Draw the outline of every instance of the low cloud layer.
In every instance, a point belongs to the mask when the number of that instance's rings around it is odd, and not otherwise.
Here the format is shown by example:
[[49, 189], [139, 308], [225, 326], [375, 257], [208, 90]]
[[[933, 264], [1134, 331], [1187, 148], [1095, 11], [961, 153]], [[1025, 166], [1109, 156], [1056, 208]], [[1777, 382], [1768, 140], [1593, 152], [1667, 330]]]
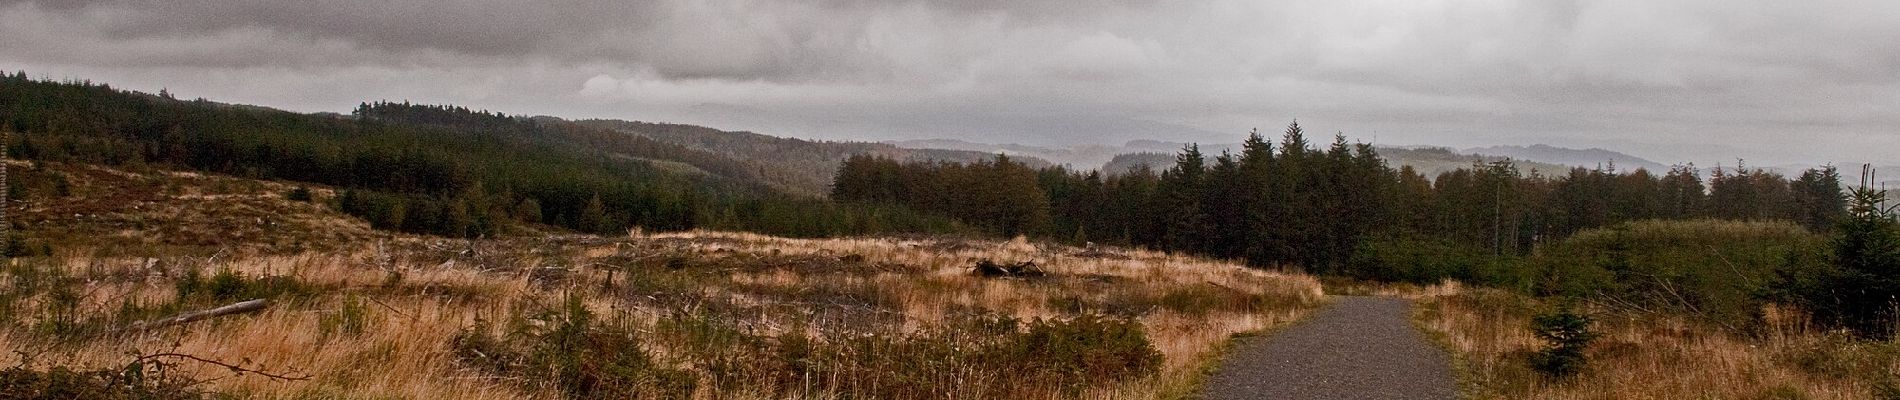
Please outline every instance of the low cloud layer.
[[754, 0], [552, 1], [425, 0], [389, 4], [326, 0], [270, 2], [182, 1], [0, 1], [0, 67], [53, 78], [86, 78], [131, 88], [307, 111], [343, 111], [362, 101], [382, 99], [453, 103], [518, 113], [685, 122], [803, 137], [872, 140], [938, 137], [1037, 144], [1117, 143], [1138, 138], [1230, 142], [1255, 125], [1271, 131], [1295, 117], [1309, 127], [1389, 144], [1477, 145], [1538, 143], [1608, 147], [1663, 161], [1779, 163], [1894, 161], [1900, 134], [1900, 1], [1355, 1], [1115, 1], [1084, 5], [1069, 1], [758, 1]]

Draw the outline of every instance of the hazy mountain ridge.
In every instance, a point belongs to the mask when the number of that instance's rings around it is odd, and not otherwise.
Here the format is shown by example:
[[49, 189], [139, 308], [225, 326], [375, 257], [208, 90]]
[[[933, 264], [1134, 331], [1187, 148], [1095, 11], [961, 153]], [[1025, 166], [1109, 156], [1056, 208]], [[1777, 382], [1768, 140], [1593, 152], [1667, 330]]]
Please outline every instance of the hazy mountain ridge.
[[[1133, 140], [1119, 146], [1085, 145], [1072, 148], [1056, 148], [1010, 144], [989, 144], [950, 139], [932, 139], [885, 142], [903, 147], [924, 147], [947, 148], [1037, 157], [1078, 169], [1097, 169], [1112, 174], [1126, 173], [1139, 165], [1146, 165], [1155, 170], [1165, 169], [1174, 162], [1175, 157], [1188, 143], [1157, 140]], [[1428, 177], [1481, 163], [1511, 160], [1526, 172], [1535, 171], [1546, 174], [1556, 174], [1574, 167], [1594, 168], [1599, 163], [1573, 164], [1487, 154], [1471, 154], [1439, 146], [1375, 146], [1378, 152], [1394, 167], [1409, 166]], [[1211, 159], [1223, 152], [1240, 153], [1241, 143], [1200, 144], [1199, 149]], [[1538, 145], [1554, 153], [1585, 151]]]
[[324, 186], [343, 191], [329, 206], [381, 230], [458, 237], [508, 235], [524, 226], [545, 225], [592, 233], [624, 233], [629, 226], [648, 230], [733, 229], [797, 236], [820, 236], [888, 230], [952, 231], [959, 228], [943, 219], [874, 206], [842, 205], [812, 195], [821, 190], [793, 191], [783, 178], [784, 168], [617, 131], [590, 127], [552, 117], [526, 117], [451, 106], [378, 101], [361, 103], [351, 114], [286, 112], [265, 107], [178, 100], [84, 82], [36, 80], [21, 73], [0, 76], [0, 130], [8, 131], [9, 154], [19, 159], [220, 174]]
[[978, 152], [986, 154], [1002, 154], [1036, 158], [1054, 165], [1067, 165], [1074, 168], [1091, 168], [1103, 162], [1125, 152], [1125, 147], [1094, 145], [1083, 145], [1065, 148], [1060, 148], [1015, 144], [992, 144], [953, 139], [921, 139], [913, 140], [885, 141], [881, 143], [909, 149], [941, 149]]
[[1458, 151], [1466, 153], [1505, 157], [1515, 159], [1591, 168], [1599, 165], [1607, 167], [1614, 165], [1618, 170], [1633, 170], [1639, 168], [1655, 171], [1663, 171], [1669, 169], [1668, 165], [1620, 152], [1599, 148], [1578, 149], [1559, 147], [1542, 144], [1530, 145], [1502, 145], [1468, 148]]
[[[729, 131], [693, 125], [636, 121], [598, 119], [574, 121], [583, 126], [629, 134], [701, 151], [711, 152], [746, 163], [766, 179], [782, 189], [802, 194], [821, 196], [828, 192], [833, 177], [844, 160], [855, 155], [872, 155], [903, 161], [938, 161], [966, 163], [991, 159], [999, 152], [951, 148], [910, 148], [884, 143], [839, 141], [818, 141], [775, 136], [743, 131]], [[1003, 152], [1032, 167], [1049, 166], [1049, 162], [1033, 156], [1017, 156], [1022, 152]]]

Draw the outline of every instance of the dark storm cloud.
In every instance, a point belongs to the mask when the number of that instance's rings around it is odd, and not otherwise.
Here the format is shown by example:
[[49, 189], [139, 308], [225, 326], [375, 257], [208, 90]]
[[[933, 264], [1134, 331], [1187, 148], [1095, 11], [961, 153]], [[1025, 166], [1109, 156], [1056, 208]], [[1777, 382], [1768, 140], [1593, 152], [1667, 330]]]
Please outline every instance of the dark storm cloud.
[[0, 1], [0, 67], [59, 77], [70, 76], [310, 111], [343, 109], [363, 99], [404, 98], [564, 116], [675, 120], [804, 136], [875, 139], [943, 136], [978, 140], [1041, 143], [1115, 142], [1137, 138], [1229, 141], [1249, 127], [1277, 125], [1296, 117], [1311, 126], [1387, 142], [1462, 145], [1534, 142], [1615, 147], [1670, 161], [1746, 157], [1793, 161], [1877, 157], [1900, 141], [1900, 3], [1871, 0], [1775, 1], [1481, 0], [1106, 2], [972, 0], [964, 1], [561, 0], [540, 2], [444, 0], [390, 2], [314, 1]]

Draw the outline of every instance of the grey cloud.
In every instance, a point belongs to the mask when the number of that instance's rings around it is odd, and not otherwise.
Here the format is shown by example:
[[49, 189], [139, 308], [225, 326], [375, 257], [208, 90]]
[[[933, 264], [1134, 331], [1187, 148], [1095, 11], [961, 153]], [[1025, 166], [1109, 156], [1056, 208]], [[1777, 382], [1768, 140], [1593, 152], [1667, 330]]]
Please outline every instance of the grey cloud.
[[190, 91], [314, 112], [381, 95], [577, 117], [668, 118], [804, 136], [871, 139], [932, 136], [1051, 144], [1118, 141], [1142, 135], [1177, 140], [1230, 140], [1245, 129], [1298, 117], [1319, 129], [1396, 141], [1478, 145], [1527, 140], [1611, 147], [1617, 142], [1659, 147], [1676, 158], [1714, 157], [1695, 143], [1721, 137], [1772, 158], [1887, 157], [1878, 147], [1900, 142], [1900, 8], [1900, 3], [1874, 0], [1821, 0], [1812, 2], [1587, 0], [1472, 2], [1369, 1], [1121, 0], [1081, 5], [1071, 1], [691, 0], [522, 2], [489, 0], [351, 1], [0, 1], [0, 66]]

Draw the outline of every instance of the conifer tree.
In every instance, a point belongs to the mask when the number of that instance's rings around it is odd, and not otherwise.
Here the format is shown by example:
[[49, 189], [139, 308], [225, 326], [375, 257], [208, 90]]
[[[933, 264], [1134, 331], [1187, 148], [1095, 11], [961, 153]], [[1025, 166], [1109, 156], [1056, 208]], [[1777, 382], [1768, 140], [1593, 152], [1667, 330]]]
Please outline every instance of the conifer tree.
[[595, 193], [588, 201], [584, 207], [580, 212], [576, 220], [576, 226], [583, 231], [593, 233], [605, 233], [609, 230], [605, 207], [599, 194]]
[[1797, 303], [1814, 314], [1818, 321], [1827, 325], [1847, 328], [1864, 338], [1886, 340], [1894, 337], [1896, 324], [1900, 318], [1900, 279], [1900, 221], [1896, 221], [1895, 206], [1887, 204], [1887, 191], [1872, 188], [1874, 180], [1871, 171], [1863, 173], [1862, 185], [1852, 190], [1852, 206], [1836, 228], [1833, 241], [1832, 269], [1810, 276], [1790, 274], [1784, 278]]
[[1832, 165], [1807, 170], [1795, 181], [1791, 183], [1795, 221], [1813, 231], [1817, 232], [1830, 230], [1842, 218], [1846, 216], [1848, 195], [1842, 192], [1839, 172]]
[[1661, 218], [1684, 219], [1698, 217], [1704, 215], [1704, 206], [1707, 194], [1698, 169], [1692, 164], [1673, 166], [1659, 182], [1662, 201]]
[[1216, 257], [1229, 258], [1242, 256], [1247, 245], [1247, 209], [1250, 205], [1245, 203], [1239, 162], [1234, 155], [1224, 152], [1215, 158], [1214, 164], [1206, 173], [1201, 189], [1201, 197], [1198, 206], [1204, 224], [1198, 235], [1203, 238], [1199, 251]]
[[1239, 196], [1243, 201], [1244, 212], [1238, 225], [1244, 245], [1241, 251], [1243, 257], [1251, 262], [1264, 265], [1275, 260], [1272, 254], [1276, 254], [1277, 249], [1268, 245], [1276, 239], [1269, 233], [1285, 214], [1284, 192], [1278, 190], [1274, 174], [1277, 167], [1273, 146], [1256, 129], [1249, 132], [1248, 137], [1243, 143], [1238, 176], [1231, 184], [1238, 187]]
[[1203, 177], [1206, 171], [1204, 158], [1197, 145], [1191, 144], [1184, 147], [1174, 166], [1163, 173], [1160, 179], [1160, 188], [1165, 213], [1169, 218], [1166, 223], [1161, 246], [1169, 250], [1192, 251], [1202, 247], [1207, 220], [1201, 209]]

